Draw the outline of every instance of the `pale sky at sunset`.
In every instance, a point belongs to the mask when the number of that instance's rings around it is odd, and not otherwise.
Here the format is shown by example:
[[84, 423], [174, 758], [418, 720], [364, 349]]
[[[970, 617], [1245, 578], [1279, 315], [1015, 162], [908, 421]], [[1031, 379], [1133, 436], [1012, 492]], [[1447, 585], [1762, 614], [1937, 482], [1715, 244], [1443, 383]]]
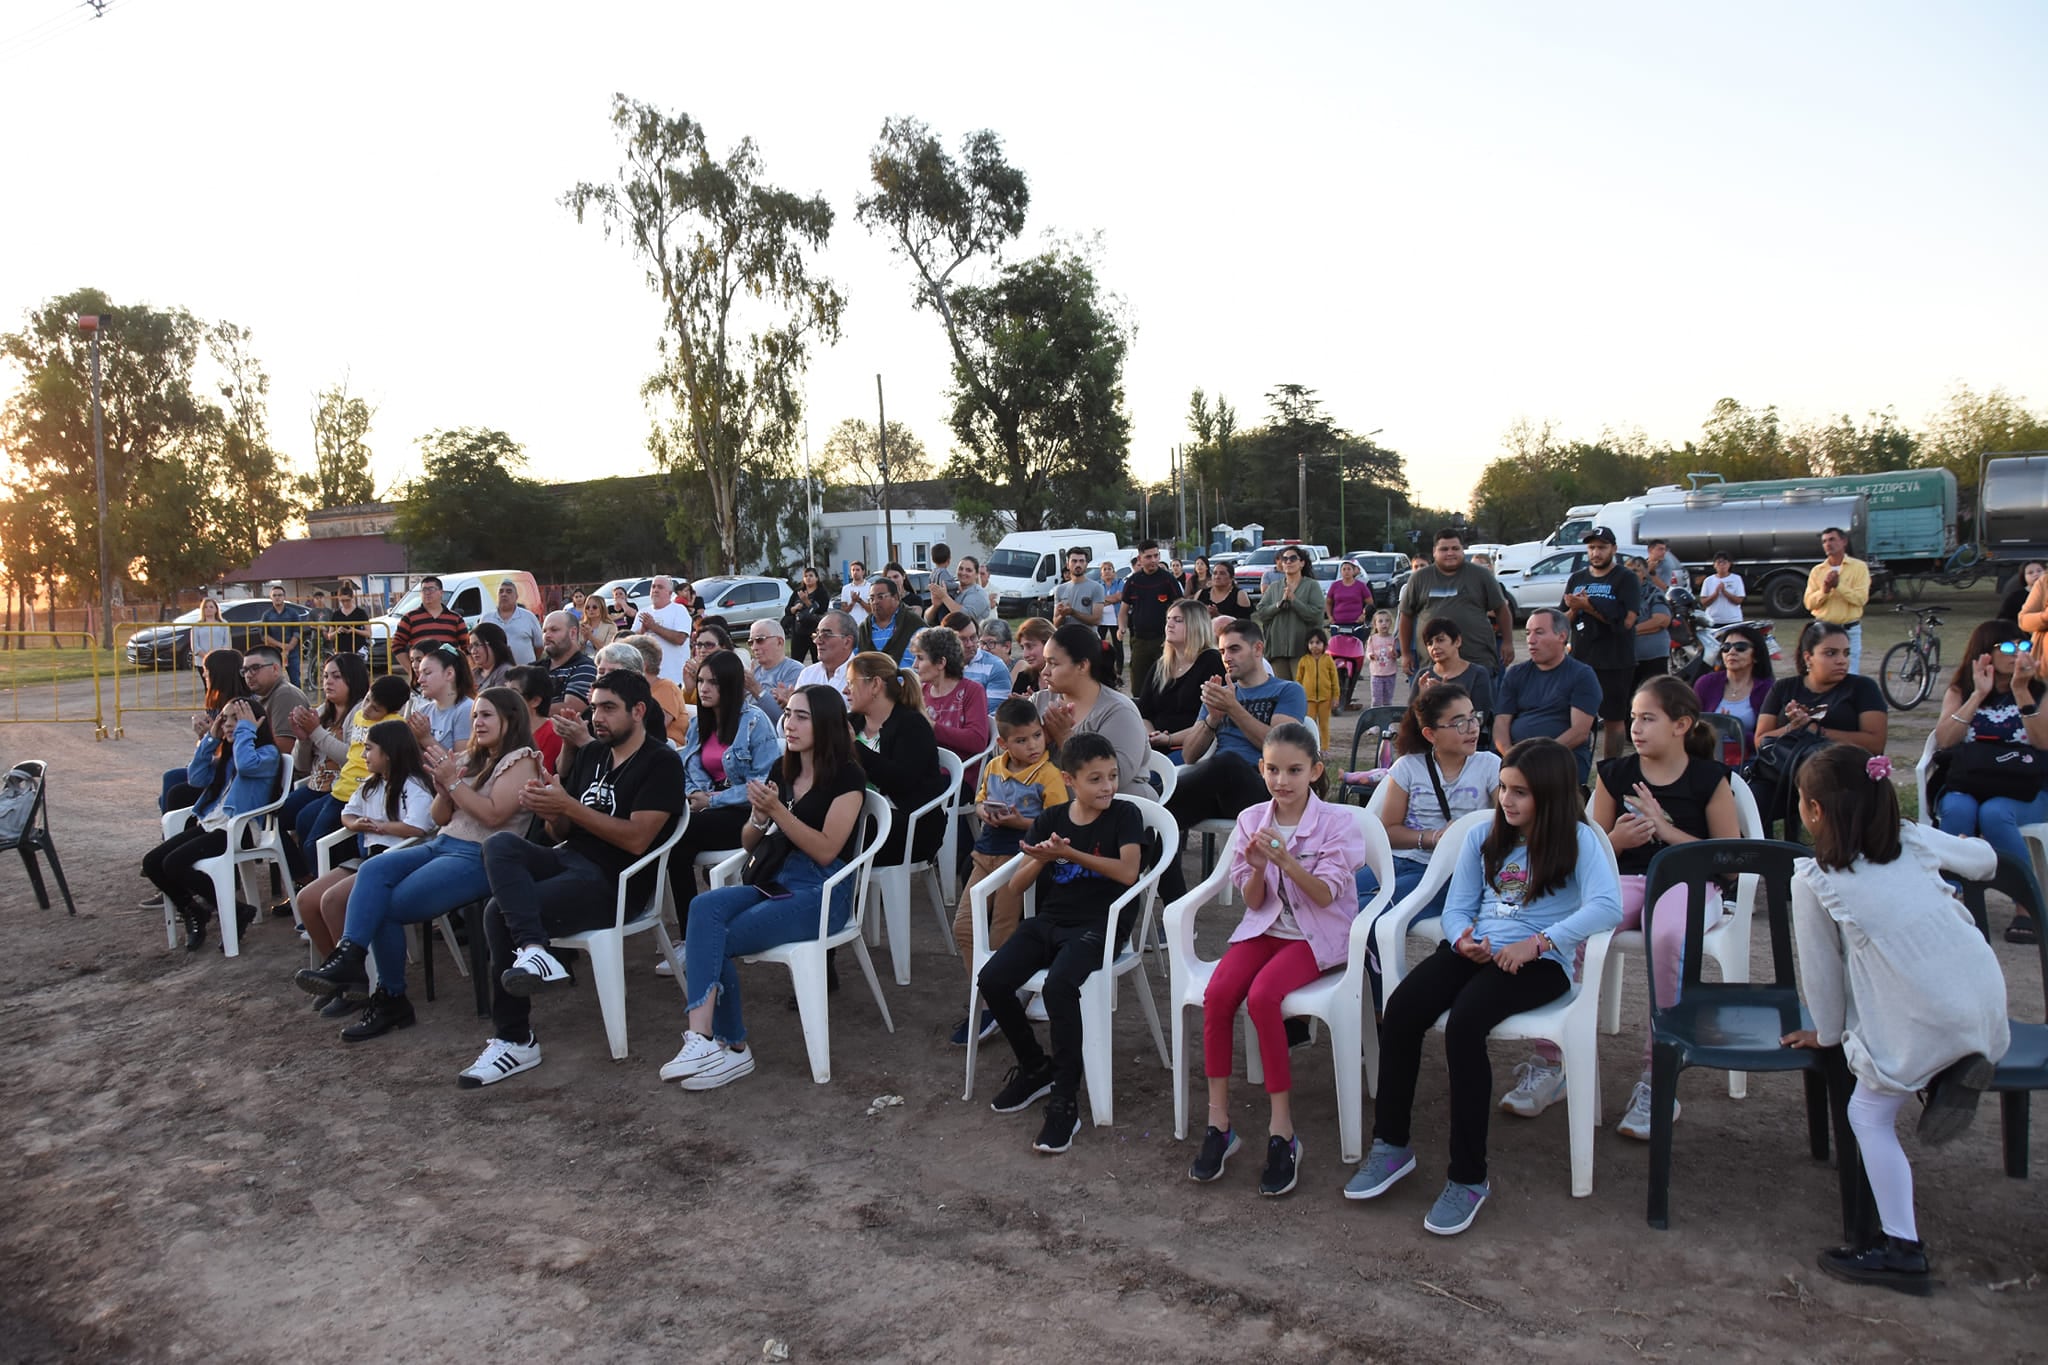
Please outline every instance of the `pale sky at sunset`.
[[73, 23], [66, 0], [0, 0], [0, 330], [40, 300], [81, 285], [248, 326], [273, 379], [271, 425], [280, 449], [305, 457], [311, 393], [344, 374], [380, 408], [373, 434], [380, 490], [410, 471], [414, 438], [434, 427], [498, 426], [526, 444], [537, 476], [566, 479], [648, 468], [638, 384], [652, 365], [658, 306], [626, 252], [557, 204], [577, 179], [608, 179], [619, 160], [605, 115], [614, 90], [691, 113], [721, 151], [751, 134], [775, 184], [828, 197], [840, 216], [821, 265], [849, 294], [843, 341], [814, 360], [808, 384], [813, 444], [842, 416], [874, 416], [874, 374], [883, 373], [891, 413], [943, 453], [946, 353], [934, 319], [911, 311], [908, 273], [853, 218], [883, 118], [912, 113], [945, 137], [994, 128], [1034, 192], [1028, 233], [1099, 234], [1098, 272], [1137, 324], [1126, 377], [1136, 473], [1162, 477], [1193, 386], [1224, 392], [1250, 420], [1283, 380], [1316, 387], [1338, 421], [1403, 452], [1424, 501], [1460, 506], [1513, 420], [1555, 418], [1575, 437], [1611, 424], [1682, 442], [1723, 394], [1813, 419], [1890, 405], [1917, 427], [1957, 380], [2048, 401], [2048, 105], [2041, 92], [2048, 10], [2037, 4], [1440, 5], [776, 5], [260, 4], [250, 0], [112, 0], [105, 19]]

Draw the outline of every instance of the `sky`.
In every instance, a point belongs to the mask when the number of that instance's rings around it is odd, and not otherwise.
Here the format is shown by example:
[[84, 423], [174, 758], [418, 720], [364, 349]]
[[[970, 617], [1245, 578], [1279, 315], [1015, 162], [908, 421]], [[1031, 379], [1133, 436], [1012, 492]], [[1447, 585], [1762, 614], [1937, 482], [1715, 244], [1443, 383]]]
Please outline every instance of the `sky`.
[[889, 408], [936, 453], [947, 451], [947, 350], [935, 318], [913, 308], [909, 271], [853, 215], [884, 118], [918, 116], [947, 141], [992, 128], [1032, 185], [1023, 251], [1082, 238], [1135, 329], [1125, 374], [1135, 476], [1163, 480], [1197, 385], [1257, 421], [1275, 384], [1312, 386], [1338, 423], [1403, 453], [1419, 501], [1460, 508], [1513, 422], [1554, 420], [1568, 439], [1633, 428], [1662, 443], [1688, 440], [1723, 395], [1812, 420], [1888, 407], [1918, 425], [1958, 383], [2048, 400], [2048, 103], [2039, 96], [2048, 8], [2037, 4], [1430, 5], [1268, 4], [815, 5], [358, 3], [314, 8], [239, 0], [110, 0], [101, 19], [67, 0], [0, 0], [0, 330], [43, 300], [79, 286], [248, 326], [272, 379], [271, 428], [279, 449], [305, 460], [313, 394], [344, 377], [379, 409], [371, 436], [380, 491], [416, 471], [416, 438], [438, 427], [493, 426], [525, 444], [533, 475], [563, 480], [650, 469], [639, 384], [653, 366], [660, 312], [638, 262], [559, 203], [576, 181], [610, 179], [620, 161], [607, 113], [614, 91], [693, 115], [719, 152], [751, 136], [773, 184], [826, 197], [839, 215], [819, 265], [848, 295], [842, 340], [813, 359], [806, 385], [813, 447], [843, 417], [874, 419], [877, 373]]

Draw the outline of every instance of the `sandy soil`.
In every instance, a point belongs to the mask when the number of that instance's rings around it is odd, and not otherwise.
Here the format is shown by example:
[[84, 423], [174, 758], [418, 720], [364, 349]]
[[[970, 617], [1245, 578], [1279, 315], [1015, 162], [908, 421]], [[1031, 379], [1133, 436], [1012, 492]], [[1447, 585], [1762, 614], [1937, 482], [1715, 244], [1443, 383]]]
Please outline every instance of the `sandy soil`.
[[[1344, 1202], [1326, 1052], [1298, 1052], [1297, 1116], [1307, 1148], [1302, 1188], [1286, 1200], [1260, 1201], [1252, 1150], [1213, 1188], [1185, 1179], [1193, 1144], [1173, 1141], [1171, 1086], [1128, 999], [1118, 1018], [1117, 1125], [1087, 1128], [1066, 1157], [1032, 1155], [1036, 1116], [996, 1117], [985, 1106], [1007, 1063], [999, 1039], [987, 1046], [977, 1100], [961, 1101], [961, 1053], [945, 1044], [965, 983], [922, 905], [913, 920], [915, 984], [887, 989], [898, 1030], [888, 1035], [858, 985], [834, 997], [834, 1081], [815, 1087], [776, 971], [747, 969], [760, 1070], [727, 1090], [689, 1096], [656, 1079], [681, 1030], [680, 998], [638, 952], [629, 987], [632, 1058], [612, 1064], [588, 987], [549, 998], [536, 1013], [547, 1060], [537, 1071], [477, 1093], [452, 1083], [488, 1032], [447, 960], [416, 1029], [346, 1047], [288, 982], [305, 950], [280, 921], [259, 924], [240, 959], [165, 950], [158, 916], [136, 911], [138, 858], [153, 840], [156, 775], [187, 749], [177, 718], [151, 715], [103, 745], [77, 727], [15, 727], [8, 754], [53, 760], [55, 825], [81, 914], [39, 910], [12, 860], [0, 869], [0, 906], [12, 949], [0, 959], [0, 1025], [9, 1041], [0, 1332], [9, 1360], [549, 1359], [758, 1361], [773, 1340], [795, 1360], [1678, 1360], [2038, 1359], [2048, 1310], [2048, 1183], [2002, 1176], [1994, 1108], [1954, 1147], [1915, 1155], [1920, 1215], [1944, 1285], [1932, 1300], [1908, 1300], [1827, 1280], [1812, 1259], [1840, 1230], [1832, 1169], [1807, 1158], [1797, 1081], [1757, 1076], [1739, 1103], [1712, 1072], [1683, 1080], [1671, 1232], [1645, 1226], [1644, 1149], [1612, 1133], [1641, 1056], [1641, 970], [1629, 972], [1624, 1032], [1602, 1042], [1605, 1109], [1592, 1198], [1570, 1198], [1563, 1105], [1533, 1122], [1500, 1116], [1492, 1132], [1494, 1196], [1470, 1234], [1438, 1240], [1419, 1226], [1443, 1173], [1444, 1083], [1426, 1073], [1417, 1112], [1424, 1169], [1381, 1202]], [[2034, 953], [2000, 943], [2016, 1016], [2042, 1017]], [[1239, 1090], [1240, 1129], [1263, 1136], [1264, 1098]], [[1234, 919], [1212, 911], [1202, 941], [1213, 955]], [[868, 1118], [870, 1100], [894, 1093], [906, 1102]], [[1520, 1051], [1496, 1049], [1500, 1078]], [[1918, 734], [1893, 746], [1909, 764]]]

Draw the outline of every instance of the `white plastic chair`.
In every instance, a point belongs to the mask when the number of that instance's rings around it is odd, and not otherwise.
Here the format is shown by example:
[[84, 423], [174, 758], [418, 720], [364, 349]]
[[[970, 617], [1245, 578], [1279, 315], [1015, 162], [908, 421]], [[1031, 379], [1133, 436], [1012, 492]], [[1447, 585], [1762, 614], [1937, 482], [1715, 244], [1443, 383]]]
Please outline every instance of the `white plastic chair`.
[[[1112, 1060], [1114, 1053], [1113, 1026], [1118, 982], [1125, 974], [1137, 973], [1137, 993], [1163, 1068], [1170, 1063], [1142, 952], [1130, 944], [1143, 944], [1151, 928], [1157, 884], [1167, 858], [1178, 855], [1179, 833], [1175, 820], [1161, 804], [1121, 793], [1114, 799], [1136, 805], [1146, 830], [1157, 837], [1161, 857], [1112, 903], [1107, 914], [1113, 932], [1105, 936], [1103, 965], [1081, 984], [1081, 1009], [1084, 1022], [1084, 1074], [1092, 1120], [1097, 1125], [1113, 1124]], [[976, 1020], [980, 1006], [978, 975], [994, 953], [990, 943], [990, 905], [995, 892], [1007, 883], [1028, 860], [1019, 853], [972, 889], [973, 946], [967, 1016]], [[966, 1050], [964, 1099], [973, 1099], [978, 1048], [971, 1043]], [[1142, 907], [1128, 940], [1120, 940], [1113, 931], [1127, 907], [1135, 903]], [[1036, 884], [1025, 892], [1023, 914], [1027, 919], [1035, 913]], [[1042, 969], [1025, 982], [1026, 991], [1041, 992], [1046, 978]]]
[[[1190, 828], [1191, 832], [1199, 834], [1202, 840], [1205, 882], [1215, 867], [1223, 861], [1216, 856], [1219, 840], [1227, 856], [1228, 845], [1236, 827], [1234, 818], [1213, 817], [1196, 821]], [[1219, 905], [1228, 907], [1234, 899], [1234, 887], [1226, 879], [1219, 890]]]
[[[973, 798], [983, 767], [997, 751], [997, 741], [992, 720], [990, 742], [980, 753], [962, 761], [962, 774], [956, 798], [948, 810], [945, 831], [937, 858], [943, 898], [947, 906], [957, 903], [959, 892], [959, 841], [963, 816], [971, 816], [974, 809]], [[950, 943], [950, 921], [948, 929]]]
[[[350, 855], [335, 860], [334, 850], [358, 837], [344, 828], [339, 828], [318, 839], [315, 844], [316, 878], [324, 876], [336, 866], [359, 868], [364, 860]], [[456, 937], [452, 921], [458, 910], [439, 917], [434, 921], [462, 977], [469, 978], [470, 970], [465, 950]], [[389, 852], [415, 845], [422, 841], [416, 838], [406, 838], [387, 845], [382, 851]], [[433, 927], [421, 924], [421, 953], [427, 951], [425, 936]], [[368, 961], [372, 984], [377, 984], [374, 959]], [[295, 923], [301, 923], [295, 897], [292, 902]], [[309, 959], [313, 957], [314, 950], [308, 942]]]
[[1177, 787], [1179, 769], [1166, 754], [1154, 749], [1147, 752], [1146, 776], [1159, 788], [1158, 800], [1162, 803], [1170, 801]]
[[[1394, 871], [1391, 848], [1379, 819], [1362, 808], [1348, 807], [1365, 836], [1367, 860], [1378, 880], [1379, 890], [1352, 921], [1346, 967], [1325, 972], [1315, 981], [1287, 994], [1281, 1003], [1283, 1017], [1308, 1016], [1329, 1026], [1343, 1162], [1362, 1160], [1362, 1099], [1359, 1086], [1362, 1070], [1368, 1092], [1376, 1094], [1379, 1068], [1378, 1031], [1365, 1027], [1366, 955], [1375, 920], [1391, 901]], [[1172, 1068], [1174, 1074], [1175, 1138], [1185, 1140], [1188, 1127], [1185, 1011], [1203, 1006], [1206, 989], [1218, 963], [1198, 956], [1195, 941], [1195, 915], [1227, 880], [1236, 839], [1232, 837], [1209, 877], [1164, 909], [1170, 968], [1168, 1003], [1173, 1015]], [[1247, 1080], [1256, 1085], [1264, 1079], [1256, 1031], [1246, 1019]]]
[[[295, 902], [296, 893], [284, 850], [282, 823], [278, 813], [294, 786], [288, 757], [280, 762], [277, 795], [267, 804], [230, 817], [226, 830], [226, 848], [223, 853], [196, 863], [194, 869], [211, 878], [218, 915], [223, 953], [227, 958], [239, 955], [239, 928], [235, 920], [242, 869], [255, 864], [274, 863], [281, 880], [286, 901]], [[183, 830], [194, 812], [192, 807], [164, 813], [161, 828], [166, 839]], [[179, 942], [176, 910], [166, 897], [164, 909], [167, 943], [174, 948]], [[261, 896], [251, 895], [251, 904], [261, 900]]]
[[[550, 938], [550, 948], [582, 951], [589, 956], [611, 1055], [615, 1061], [627, 1057], [628, 1041], [625, 1001], [624, 943], [627, 936], [652, 929], [665, 955], [674, 960], [675, 949], [669, 937], [665, 919], [669, 902], [667, 858], [687, 827], [690, 813], [685, 807], [669, 834], [626, 868], [618, 878], [614, 925]], [[629, 889], [634, 876], [652, 868], [653, 887], [643, 903], [629, 911]]]
[[[1703, 954], [1715, 963], [1723, 982], [1749, 981], [1752, 921], [1759, 880], [1755, 874], [1740, 875], [1733, 905], [1722, 901], [1723, 916], [1705, 930], [1702, 941]], [[1647, 956], [1646, 939], [1641, 929], [1615, 931], [1611, 944], [1610, 957], [1601, 985], [1600, 1030], [1612, 1036], [1620, 1031], [1620, 1004], [1625, 967], [1631, 955]], [[1729, 779], [1738, 814], [1738, 830], [1740, 838], [1762, 840], [1764, 836], [1760, 814], [1752, 792], [1740, 776], [1731, 773]], [[1729, 1072], [1729, 1097], [1746, 1098], [1746, 1072]]]
[[[1601, 1117], [1597, 1037], [1599, 995], [1612, 931], [1602, 931], [1587, 938], [1580, 978], [1564, 996], [1540, 1008], [1508, 1017], [1491, 1032], [1492, 1039], [1549, 1041], [1561, 1049], [1566, 1073], [1573, 1197], [1589, 1197], [1593, 1182], [1594, 1134]], [[1495, 812], [1486, 809], [1465, 815], [1452, 825], [1432, 857], [1422, 882], [1392, 913], [1382, 917], [1376, 932], [1386, 998], [1390, 999], [1407, 972], [1409, 934], [1419, 935], [1433, 941], [1441, 939], [1441, 919], [1435, 916], [1416, 922], [1406, 934], [1399, 929], [1411, 912], [1421, 910], [1449, 881], [1461, 850], [1473, 831], [1491, 824]], [[1615, 856], [1603, 830], [1593, 827], [1612, 868]]]
[[943, 843], [930, 861], [914, 862], [907, 861], [920, 822], [933, 812], [945, 811], [949, 830], [953, 828], [964, 764], [957, 754], [940, 748], [938, 757], [948, 779], [944, 790], [904, 816], [909, 829], [905, 844], [906, 862], [891, 866], [875, 866], [870, 876], [881, 896], [883, 923], [870, 923], [867, 942], [875, 944], [885, 925], [897, 985], [906, 987], [910, 981], [910, 902], [912, 873], [922, 871], [930, 892], [933, 908], [942, 926], [942, 941], [958, 956], [939, 868], [946, 860]]
[[1913, 770], [1918, 804], [1918, 821], [1930, 827], [1936, 827], [1936, 813], [1930, 805], [1928, 790], [1936, 748], [1934, 731], [1930, 731], [1924, 744], [1922, 752]]
[[[889, 1032], [894, 1033], [893, 1021], [862, 932], [876, 853], [890, 833], [893, 808], [879, 793], [869, 789], [863, 797], [862, 824], [874, 823], [861, 851], [823, 883], [820, 907], [820, 937], [788, 943], [739, 959], [745, 963], [776, 963], [790, 969], [814, 1083], [823, 1084], [830, 1082], [830, 1036], [826, 957], [828, 949], [851, 944]], [[853, 911], [840, 932], [828, 934], [830, 908], [834, 893], [849, 877], [853, 878]], [[713, 870], [713, 887], [737, 884], [745, 862], [744, 851]]]

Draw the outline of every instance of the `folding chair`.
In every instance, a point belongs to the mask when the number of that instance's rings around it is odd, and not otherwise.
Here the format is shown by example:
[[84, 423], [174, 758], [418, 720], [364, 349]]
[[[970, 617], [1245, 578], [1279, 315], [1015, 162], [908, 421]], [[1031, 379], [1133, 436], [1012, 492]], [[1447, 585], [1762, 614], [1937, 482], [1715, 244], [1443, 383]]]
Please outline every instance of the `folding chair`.
[[[5, 810], [10, 831], [0, 837], [0, 852], [12, 847], [20, 852], [40, 908], [49, 909], [51, 904], [35, 855], [40, 850], [47, 858], [70, 915], [76, 916], [75, 904], [52, 841], [48, 821], [47, 798], [47, 763], [43, 760], [24, 760], [10, 770], [0, 788], [0, 810]], [[14, 820], [17, 805], [25, 807]]]

